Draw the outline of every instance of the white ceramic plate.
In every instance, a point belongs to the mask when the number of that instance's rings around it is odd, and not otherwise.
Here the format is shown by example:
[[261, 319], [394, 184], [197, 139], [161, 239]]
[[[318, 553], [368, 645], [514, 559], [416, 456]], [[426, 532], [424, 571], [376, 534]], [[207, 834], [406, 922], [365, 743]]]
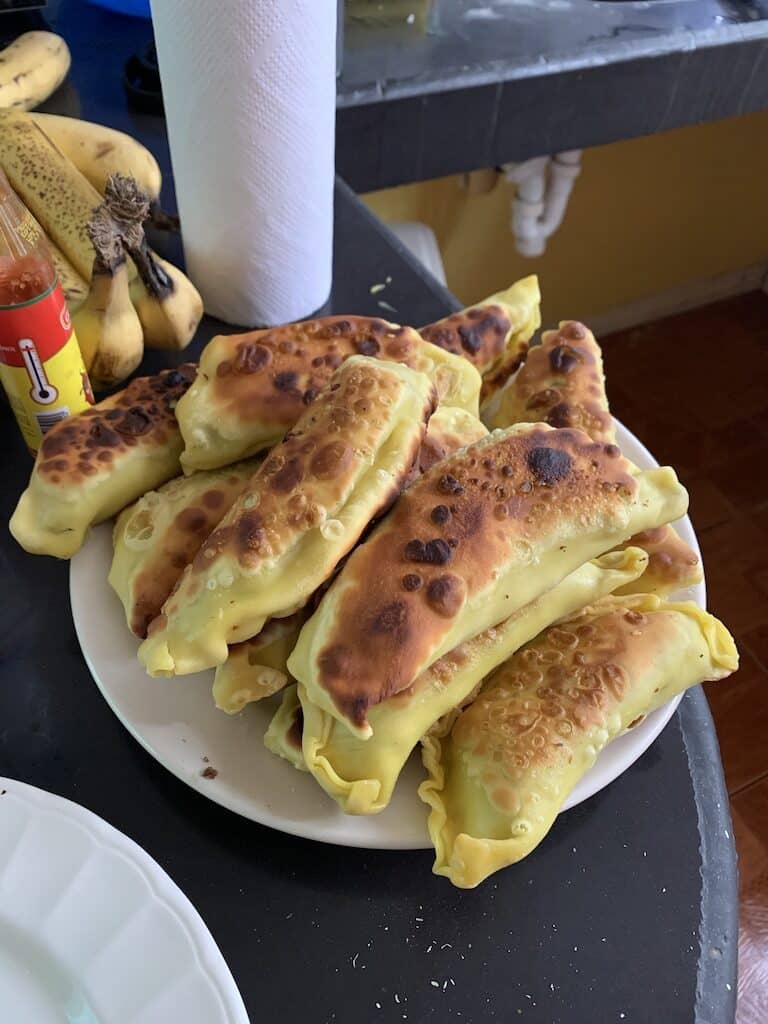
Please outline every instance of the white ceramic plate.
[[[300, 772], [265, 749], [261, 740], [279, 697], [249, 706], [234, 719], [215, 709], [211, 696], [212, 672], [171, 679], [148, 678], [136, 659], [137, 641], [127, 629], [122, 606], [106, 581], [111, 559], [111, 524], [98, 527], [71, 564], [70, 587], [74, 622], [85, 659], [107, 702], [134, 737], [163, 765], [195, 789], [224, 806], [258, 822], [289, 833], [335, 844], [371, 848], [413, 849], [430, 847], [426, 827], [427, 810], [416, 794], [423, 772], [418, 754], [412, 755], [399, 781], [389, 807], [380, 815], [365, 817], [345, 816], [308, 774]], [[594, 768], [583, 777], [566, 802], [567, 810], [613, 781], [643, 753], [665, 726], [678, 703], [679, 697], [651, 715], [601, 753]], [[643, 469], [658, 465], [655, 460], [627, 429], [617, 422], [618, 441], [624, 453]], [[681, 536], [699, 551], [689, 518], [676, 524]], [[705, 605], [703, 583], [683, 595]], [[205, 768], [214, 768], [215, 778], [204, 777]]]
[[96, 815], [74, 803], [19, 782], [0, 777], [0, 1018], [8, 1024], [163, 1024], [181, 1020], [188, 1024], [248, 1024], [248, 1017], [233, 978], [208, 929], [188, 899], [146, 852]]

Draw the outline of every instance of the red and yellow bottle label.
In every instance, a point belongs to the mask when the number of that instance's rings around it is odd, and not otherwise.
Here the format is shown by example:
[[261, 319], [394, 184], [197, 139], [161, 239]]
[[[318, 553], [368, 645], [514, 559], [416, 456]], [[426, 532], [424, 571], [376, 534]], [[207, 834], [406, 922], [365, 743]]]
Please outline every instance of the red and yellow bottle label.
[[48, 292], [30, 302], [10, 307], [0, 307], [0, 377], [28, 447], [36, 453], [45, 432], [62, 419], [82, 411], [94, 402], [90, 384], [61, 287], [56, 283]]

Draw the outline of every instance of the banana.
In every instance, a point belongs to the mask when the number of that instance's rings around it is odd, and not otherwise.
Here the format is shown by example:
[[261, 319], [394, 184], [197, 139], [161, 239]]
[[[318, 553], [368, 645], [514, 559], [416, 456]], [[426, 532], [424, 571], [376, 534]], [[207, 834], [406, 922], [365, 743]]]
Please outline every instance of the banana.
[[90, 183], [60, 151], [26, 113], [0, 110], [0, 162], [12, 186], [43, 228], [48, 237], [63, 254], [81, 277], [90, 281], [95, 252], [87, 231], [87, 223], [103, 199]]
[[64, 39], [49, 31], [31, 31], [21, 35], [0, 53], [0, 108], [12, 108], [16, 110], [29, 110], [46, 100], [58, 87], [67, 75], [71, 62], [70, 52]]
[[[93, 186], [27, 114], [0, 110], [0, 162], [14, 188], [41, 225], [50, 240], [82, 279], [90, 282], [95, 256], [94, 248], [86, 226], [103, 199]], [[129, 255], [126, 272], [145, 335], [146, 344], [153, 347], [181, 349], [189, 343], [202, 315], [203, 305], [199, 293], [181, 271], [153, 254], [146, 241], [141, 223], [147, 216], [149, 204], [144, 195], [139, 216], [130, 208], [135, 197], [129, 195], [126, 228], [134, 233], [133, 241], [125, 240]], [[109, 210], [116, 219], [123, 220], [122, 211]], [[112, 175], [110, 181], [125, 180], [119, 175]], [[105, 187], [105, 195], [109, 203], [109, 183]], [[121, 196], [111, 199], [120, 206]], [[133, 190], [143, 195], [134, 183]]]
[[190, 280], [176, 267], [147, 250], [153, 268], [150, 274], [145, 276], [144, 269], [135, 252], [131, 252], [140, 272], [130, 285], [130, 295], [144, 332], [144, 340], [147, 347], [178, 350], [185, 348], [192, 339], [203, 314], [203, 302], [199, 293]]
[[153, 201], [159, 198], [162, 181], [160, 169], [154, 157], [144, 146], [127, 134], [108, 127], [71, 117], [42, 113], [34, 113], [29, 115], [59, 149], [103, 196], [110, 175], [117, 172], [134, 178], [142, 189]]
[[81, 277], [59, 249], [49, 241], [48, 245], [52, 261], [57, 273], [59, 281], [71, 314], [83, 302], [87, 295], [89, 286], [87, 281]]
[[143, 355], [143, 333], [141, 324], [130, 299], [127, 261], [116, 226], [104, 208], [100, 207], [87, 227], [96, 252], [90, 288], [86, 299], [73, 315], [73, 324], [86, 368], [96, 387], [108, 386], [124, 380], [139, 364]]

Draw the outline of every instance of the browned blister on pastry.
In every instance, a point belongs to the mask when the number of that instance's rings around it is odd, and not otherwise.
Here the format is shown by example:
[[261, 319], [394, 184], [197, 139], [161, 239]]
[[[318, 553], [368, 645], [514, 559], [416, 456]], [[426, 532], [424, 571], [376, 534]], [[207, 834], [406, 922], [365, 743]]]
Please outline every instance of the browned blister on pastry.
[[119, 515], [113, 534], [114, 553], [108, 579], [124, 606], [129, 627], [138, 637], [146, 638], [148, 626], [159, 613], [185, 568], [194, 558], [203, 543], [232, 505], [257, 468], [258, 459], [244, 461], [221, 470], [202, 472], [175, 478], [156, 490], [149, 491]]
[[594, 764], [602, 748], [643, 717], [685, 689], [703, 681], [723, 679], [738, 668], [737, 647], [722, 623], [692, 603], [665, 603], [654, 594], [606, 598], [572, 618], [550, 627], [491, 674], [477, 697], [463, 712], [446, 716], [423, 738], [423, 757], [429, 776], [418, 792], [430, 806], [429, 831], [436, 850], [435, 871], [463, 887], [473, 887], [491, 873], [528, 855], [547, 833], [573, 787]]
[[704, 578], [699, 556], [678, 534], [671, 524], [640, 532], [618, 548], [618, 551], [630, 546], [639, 547], [649, 555], [648, 567], [640, 577], [618, 589], [617, 594], [651, 593], [665, 596], [699, 582]]
[[370, 522], [393, 502], [413, 468], [435, 400], [434, 387], [426, 376], [403, 365], [357, 356], [345, 362], [295, 427], [268, 455], [217, 529], [208, 538], [152, 626], [138, 655], [151, 674], [185, 674], [224, 663], [228, 646], [258, 634], [268, 618], [282, 618], [302, 608], [354, 546]]
[[540, 425], [520, 425], [489, 436], [439, 463], [403, 493], [387, 519], [351, 557], [304, 628], [289, 662], [290, 673], [305, 686], [310, 699], [360, 733], [368, 733], [367, 708], [408, 687], [429, 664], [461, 643], [502, 620], [552, 586], [577, 567], [638, 530], [678, 517], [687, 507], [687, 496], [671, 469], [640, 472], [614, 446], [595, 443], [578, 430], [556, 430]]
[[432, 416], [420, 451], [418, 469], [422, 474], [438, 462], [451, 455], [456, 451], [478, 440], [487, 435], [487, 429], [477, 417], [461, 409], [445, 407], [441, 407]]
[[11, 532], [26, 551], [68, 558], [80, 548], [89, 526], [109, 518], [144, 493], [178, 473], [182, 444], [174, 407], [189, 386], [195, 371], [193, 364], [183, 364], [180, 368], [133, 380], [127, 387], [92, 407], [55, 425], [43, 439], [27, 490], [22, 495], [10, 523]]
[[421, 335], [434, 344], [471, 362], [483, 376], [483, 393], [493, 389], [493, 385], [485, 386], [490, 374], [505, 374], [505, 378], [524, 357], [531, 337], [540, 324], [540, 294], [536, 275], [531, 275], [471, 306], [420, 329]]
[[426, 342], [413, 328], [395, 325], [380, 318], [356, 316], [331, 316], [243, 334], [216, 337], [207, 345], [201, 357], [198, 377], [177, 412], [186, 446], [181, 460], [186, 470], [216, 468], [273, 445], [296, 423], [338, 367], [350, 356], [361, 355], [404, 364], [427, 374], [436, 385], [439, 399], [449, 405], [459, 405], [476, 414], [480, 385], [479, 375], [464, 361]]
[[237, 714], [249, 703], [257, 702], [282, 690], [291, 681], [286, 666], [288, 657], [294, 645], [306, 615], [303, 609], [290, 616], [270, 619], [256, 636], [237, 644], [230, 646], [227, 660], [217, 668], [212, 692], [215, 704], [221, 710], [229, 714]]
[[501, 305], [473, 306], [420, 329], [422, 337], [445, 350], [469, 359], [480, 371], [496, 362], [505, 351], [506, 339], [511, 327], [511, 320]]
[[483, 410], [483, 419], [490, 428], [503, 427], [522, 422], [545, 422], [557, 428], [572, 427], [582, 430], [597, 441], [611, 442], [615, 440], [614, 424], [609, 409], [605, 389], [601, 351], [591, 332], [582, 324], [572, 321], [561, 323], [558, 330], [545, 332], [540, 346], [533, 347], [517, 373]]

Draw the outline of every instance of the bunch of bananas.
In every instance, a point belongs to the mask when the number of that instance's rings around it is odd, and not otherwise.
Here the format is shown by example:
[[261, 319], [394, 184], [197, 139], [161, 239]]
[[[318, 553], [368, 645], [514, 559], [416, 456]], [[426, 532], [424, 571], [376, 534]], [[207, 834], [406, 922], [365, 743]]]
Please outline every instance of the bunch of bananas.
[[141, 361], [144, 346], [183, 349], [191, 340], [204, 310], [200, 295], [182, 272], [151, 252], [144, 241], [125, 259], [117, 260], [112, 271], [95, 248], [90, 224], [115, 172], [130, 176], [148, 201], [158, 198], [160, 187], [160, 171], [152, 155], [136, 141], [121, 132], [70, 118], [0, 109], [0, 163], [12, 185], [47, 234], [62, 287], [67, 298], [86, 365], [97, 385], [110, 385], [124, 379]]
[[30, 110], [46, 100], [59, 86], [67, 75], [71, 62], [70, 52], [64, 39], [53, 33], [45, 31], [31, 31], [21, 35], [0, 53], [0, 108], [20, 110]]

